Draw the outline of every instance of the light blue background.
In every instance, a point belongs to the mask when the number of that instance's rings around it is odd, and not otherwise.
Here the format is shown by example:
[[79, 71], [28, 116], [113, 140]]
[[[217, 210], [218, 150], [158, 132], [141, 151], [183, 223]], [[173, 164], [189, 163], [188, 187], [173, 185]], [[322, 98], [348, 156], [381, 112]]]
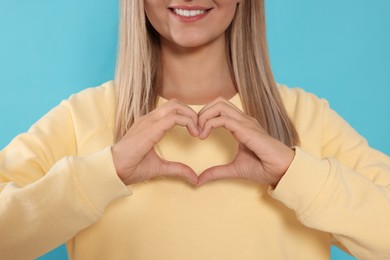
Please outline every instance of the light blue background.
[[[336, 110], [376, 148], [390, 155], [390, 141], [388, 134], [390, 129], [389, 110], [390, 89], [387, 78], [390, 74], [390, 0], [367, 1], [363, 0], [332, 0], [324, 1], [302, 0], [268, 0], [267, 4], [269, 41], [272, 64], [278, 82], [293, 86], [299, 86], [329, 100], [332, 107]], [[98, 85], [113, 78], [115, 64], [118, 8], [117, 1], [107, 0], [61, 0], [0, 0], [0, 148], [5, 146], [15, 135], [24, 131], [51, 108], [70, 95], [87, 87]], [[66, 253], [63, 246], [39, 259], [66, 259]], [[332, 259], [353, 259], [340, 251], [332, 248]]]

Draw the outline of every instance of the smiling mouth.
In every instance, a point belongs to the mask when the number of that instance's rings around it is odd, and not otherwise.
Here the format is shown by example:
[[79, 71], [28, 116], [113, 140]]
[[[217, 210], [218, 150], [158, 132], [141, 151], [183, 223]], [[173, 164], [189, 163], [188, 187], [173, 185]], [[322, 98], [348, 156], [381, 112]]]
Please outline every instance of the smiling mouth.
[[192, 10], [176, 8], [170, 8], [169, 7], [170, 11], [179, 16], [186, 17], [194, 17], [205, 14], [211, 10], [211, 9], [197, 9]]

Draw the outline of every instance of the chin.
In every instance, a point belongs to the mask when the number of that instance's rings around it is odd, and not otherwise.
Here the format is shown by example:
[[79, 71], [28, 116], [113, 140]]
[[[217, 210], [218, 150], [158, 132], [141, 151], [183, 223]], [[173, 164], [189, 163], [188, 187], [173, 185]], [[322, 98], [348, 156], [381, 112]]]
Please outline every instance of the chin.
[[193, 37], [190, 36], [186, 37], [180, 37], [170, 41], [175, 45], [179, 46], [183, 48], [198, 48], [210, 45], [211, 43], [215, 42], [215, 39], [204, 39], [197, 37]]
[[178, 46], [182, 48], [186, 48], [190, 49], [199, 48], [207, 45], [208, 44], [195, 43], [192, 42], [188, 43], [183, 43], [179, 44], [177, 43]]

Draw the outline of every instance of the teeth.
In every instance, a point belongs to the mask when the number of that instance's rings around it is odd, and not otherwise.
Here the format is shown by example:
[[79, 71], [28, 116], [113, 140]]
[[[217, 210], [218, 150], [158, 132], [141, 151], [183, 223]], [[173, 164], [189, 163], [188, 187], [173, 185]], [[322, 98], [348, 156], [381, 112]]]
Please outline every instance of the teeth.
[[203, 10], [189, 10], [177, 9], [173, 9], [174, 13], [176, 13], [178, 15], [187, 17], [191, 17], [196, 16], [202, 14], [203, 14], [207, 11]]

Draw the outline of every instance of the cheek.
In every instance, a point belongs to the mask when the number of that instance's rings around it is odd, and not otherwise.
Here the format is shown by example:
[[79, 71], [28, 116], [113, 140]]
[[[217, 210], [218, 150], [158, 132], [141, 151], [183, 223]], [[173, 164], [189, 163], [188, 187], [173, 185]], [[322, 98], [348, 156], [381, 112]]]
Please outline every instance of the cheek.
[[[166, 26], [167, 16], [167, 11], [164, 7], [163, 1], [159, 0], [162, 2], [160, 3], [146, 3], [146, 0], [145, 3], [145, 13], [147, 18], [155, 30], [161, 34], [164, 30]], [[148, 1], [151, 2], [157, 2], [155, 1]]]
[[221, 21], [220, 25], [225, 27], [225, 29], [230, 25], [235, 16], [236, 10], [236, 6], [237, 6], [236, 2], [232, 2], [232, 4], [228, 6], [224, 7], [227, 8], [221, 13], [220, 20]]

